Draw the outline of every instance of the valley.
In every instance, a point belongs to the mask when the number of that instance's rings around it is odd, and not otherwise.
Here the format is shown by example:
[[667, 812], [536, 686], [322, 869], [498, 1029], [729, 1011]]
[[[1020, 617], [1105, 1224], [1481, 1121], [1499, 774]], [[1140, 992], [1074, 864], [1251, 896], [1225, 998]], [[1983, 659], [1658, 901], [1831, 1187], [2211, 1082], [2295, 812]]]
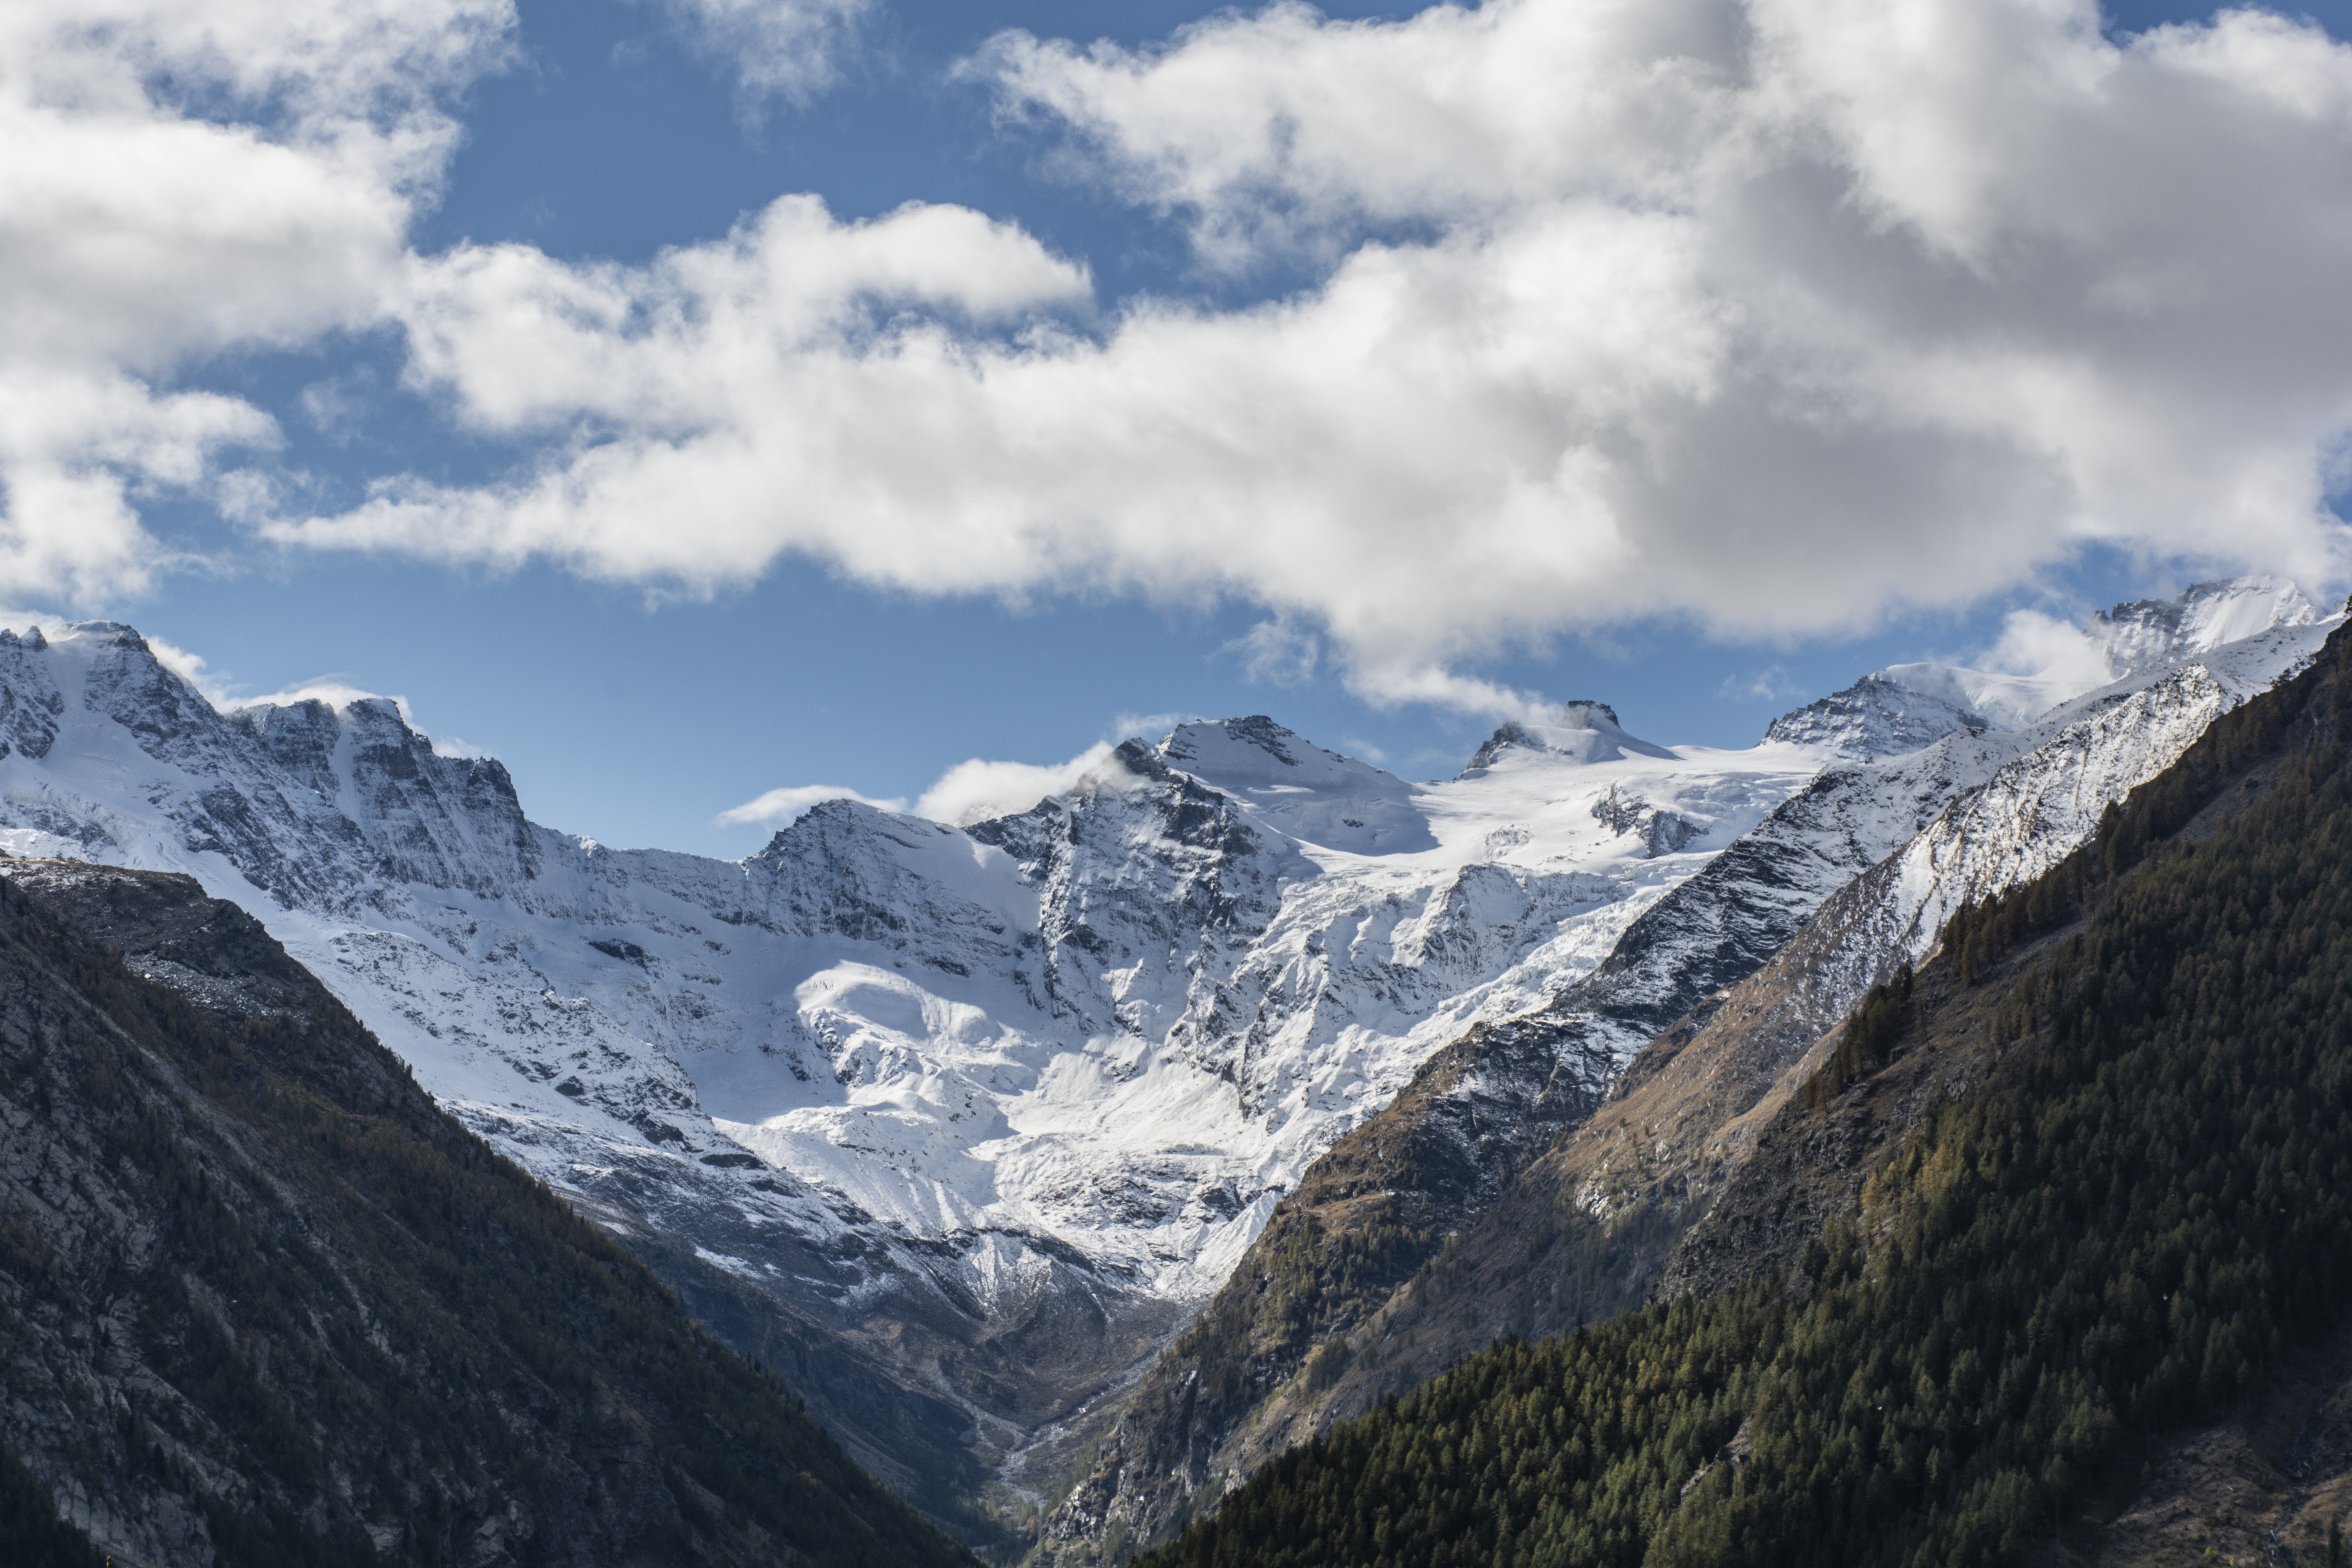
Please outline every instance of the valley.
[[217, 710], [116, 624], [14, 628], [0, 645], [0, 846], [12, 855], [183, 873], [249, 911], [405, 1063], [441, 1107], [632, 1248], [733, 1347], [779, 1368], [856, 1458], [981, 1549], [1092, 1563], [1166, 1535], [1284, 1449], [1509, 1333], [1542, 1334], [1639, 1304], [1738, 1173], [1805, 1053], [1898, 963], [1924, 960], [1950, 911], [2036, 876], [2088, 837], [2105, 808], [2179, 757], [2215, 720], [2309, 661], [2336, 624], [2284, 584], [2252, 579], [2126, 607], [2088, 630], [2113, 679], [2085, 693], [1941, 666], [1897, 666], [1786, 717], [1748, 752], [1666, 747], [1638, 738], [1605, 702], [1570, 703], [1554, 726], [1506, 725], [1454, 777], [1413, 785], [1253, 717], [1125, 742], [1074, 787], [1014, 815], [952, 825], [824, 801], [740, 863], [608, 847], [535, 825], [497, 762], [443, 754], [383, 699]]

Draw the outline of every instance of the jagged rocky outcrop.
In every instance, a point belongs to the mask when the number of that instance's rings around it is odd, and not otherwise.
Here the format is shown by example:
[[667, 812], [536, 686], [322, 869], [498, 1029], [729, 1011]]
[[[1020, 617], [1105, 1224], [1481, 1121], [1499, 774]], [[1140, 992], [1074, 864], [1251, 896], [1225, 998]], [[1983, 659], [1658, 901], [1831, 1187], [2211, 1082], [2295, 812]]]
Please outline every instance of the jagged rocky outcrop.
[[252, 919], [183, 877], [53, 862], [0, 862], [0, 1444], [68, 1527], [119, 1561], [171, 1568], [236, 1563], [969, 1563], [970, 1557], [853, 1464], [782, 1384], [696, 1329], [649, 1271], [438, 1109], [395, 1059]]
[[1884, 671], [1865, 676], [1852, 686], [1776, 718], [1765, 731], [1767, 741], [1823, 747], [1855, 762], [1916, 752], [1958, 731], [1979, 731], [1999, 727], [1967, 702], [1937, 691], [1919, 691]]

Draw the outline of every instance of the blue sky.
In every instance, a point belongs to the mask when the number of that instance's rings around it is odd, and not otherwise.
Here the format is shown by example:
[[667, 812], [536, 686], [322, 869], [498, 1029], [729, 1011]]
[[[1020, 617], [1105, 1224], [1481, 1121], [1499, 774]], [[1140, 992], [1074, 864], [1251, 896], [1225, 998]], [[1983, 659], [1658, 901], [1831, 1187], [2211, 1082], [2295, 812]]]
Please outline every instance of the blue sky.
[[[128, 489], [154, 563], [133, 580], [59, 589], [26, 569], [3, 600], [114, 616], [205, 658], [209, 679], [250, 695], [326, 678], [406, 697], [424, 727], [505, 758], [534, 818], [614, 842], [745, 854], [772, 829], [716, 823], [718, 813], [773, 787], [820, 783], [907, 798], [971, 756], [1050, 763], [1164, 716], [1265, 711], [1322, 743], [1379, 758], [1413, 778], [1452, 772], [1498, 717], [1477, 701], [1399, 700], [1415, 675], [1363, 676], [1373, 634], [1329, 629], [1370, 602], [1212, 578], [1047, 574], [1013, 591], [940, 592], [935, 580], [849, 580], [838, 552], [792, 549], [711, 581], [681, 583], [674, 569], [586, 569], [555, 551], [512, 560], [415, 543], [356, 552], [259, 537], [220, 486], [145, 482]], [[1262, 245], [1239, 266], [1204, 264], [1200, 212], [1072, 153], [1098, 145], [1050, 114], [1008, 119], [1003, 92], [966, 65], [1005, 29], [1090, 42], [1104, 25], [1099, 6], [880, 3], [865, 9], [830, 80], [801, 97], [746, 93], [725, 47], [677, 5], [523, 0], [503, 59], [442, 92], [462, 138], [415, 196], [404, 243], [414, 258], [513, 243], [565, 268], [646, 267], [667, 248], [710, 244], [783, 195], [816, 193], [839, 223], [884, 219], [907, 202], [954, 203], [1015, 224], [1050, 256], [1086, 266], [1093, 304], [1046, 308], [1062, 330], [1108, 340], [1123, 302], [1150, 297], [1223, 320], [1321, 289], [1347, 257], [1498, 219], [1357, 212], [1338, 239]], [[1429, 646], [1446, 670], [1526, 696], [1606, 698], [1637, 732], [1667, 742], [1744, 745], [1773, 714], [1888, 661], [1982, 654], [2017, 607], [2061, 613], [2177, 588], [2200, 569], [2273, 563], [2155, 525], [2038, 546], [2031, 517], [1986, 547], [2040, 556], [1980, 587], [1843, 599], [1760, 625], [1704, 596], [1624, 613], [1601, 586], [1548, 615], [1512, 602], [1510, 627], [1482, 643], [1475, 591]], [[279, 440], [261, 465], [317, 515], [352, 509], [386, 476], [464, 492], [565, 459], [561, 439], [467, 419], [415, 375], [404, 321], [365, 312], [133, 366], [152, 390], [216, 392], [274, 418]], [[1112, 42], [1144, 60], [1203, 8], [1155, 3], [1118, 8]], [[1254, 668], [1245, 640], [1291, 595], [1303, 607], [1278, 624], [1317, 649], [1312, 665]], [[2106, 14], [2111, 35], [2205, 16], [2195, 8], [2132, 7]], [[1903, 467], [1890, 457], [1890, 529], [1948, 530], [1948, 516], [1901, 517]], [[2341, 387], [2295, 388], [2297, 416], [2326, 426]], [[1789, 554], [1841, 548], [1790, 523]], [[1406, 6], [1325, 12], [1330, 17], [1402, 18]], [[2339, 5], [2315, 19], [2340, 39], [2348, 19]], [[1010, 342], [1019, 324], [977, 330], [976, 342]]]

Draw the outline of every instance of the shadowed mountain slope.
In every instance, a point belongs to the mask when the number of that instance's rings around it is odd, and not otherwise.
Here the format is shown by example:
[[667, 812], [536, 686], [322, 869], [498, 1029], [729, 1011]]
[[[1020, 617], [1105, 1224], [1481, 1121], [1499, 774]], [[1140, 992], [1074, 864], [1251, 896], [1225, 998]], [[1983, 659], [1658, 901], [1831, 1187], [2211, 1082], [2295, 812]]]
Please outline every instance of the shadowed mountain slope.
[[6, 861], [0, 888], [0, 1441], [52, 1510], [117, 1561], [159, 1568], [228, 1563], [956, 1564], [971, 1558], [851, 1462], [775, 1376], [738, 1358], [682, 1316], [668, 1290], [621, 1247], [437, 1109], [400, 1064], [246, 914], [181, 877], [51, 862]]

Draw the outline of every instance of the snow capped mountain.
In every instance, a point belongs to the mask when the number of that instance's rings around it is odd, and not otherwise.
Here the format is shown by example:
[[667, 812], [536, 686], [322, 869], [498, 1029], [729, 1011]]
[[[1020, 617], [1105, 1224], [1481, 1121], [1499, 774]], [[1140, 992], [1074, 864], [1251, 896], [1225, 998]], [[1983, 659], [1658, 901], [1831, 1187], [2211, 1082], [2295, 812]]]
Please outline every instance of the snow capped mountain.
[[1379, 769], [1312, 745], [1262, 715], [1216, 723], [1189, 723], [1175, 730], [1160, 746], [1161, 760], [1233, 797], [1255, 818], [1301, 842], [1361, 854], [1390, 854], [1431, 849], [1437, 846], [1407, 784]]
[[2121, 680], [2190, 656], [2243, 641], [2274, 627], [2311, 627], [2325, 616], [2294, 583], [2270, 575], [2196, 584], [2172, 600], [2139, 600], [2095, 615], [2084, 636], [2104, 658], [2110, 679]]
[[[1112, 1385], [1228, 1276], [1277, 1201], [1327, 1148], [1385, 1108], [1436, 1053], [1481, 1028], [1595, 1094], [1650, 1029], [1761, 961], [1822, 902], [2052, 734], [2009, 725], [2024, 697], [1949, 667], [1897, 666], [1745, 752], [1659, 746], [1631, 734], [1604, 702], [1570, 703], [1556, 724], [1504, 726], [1454, 779], [1414, 785], [1255, 715], [1123, 743], [1061, 795], [966, 827], [827, 801], [741, 861], [612, 847], [531, 823], [499, 763], [442, 754], [384, 699], [215, 707], [120, 624], [91, 622], [0, 631], [0, 849], [184, 872], [253, 911], [469, 1125], [619, 1230], [701, 1260], [975, 1424], [972, 1442], [1018, 1487], [1024, 1454], [1075, 1406]], [[2208, 585], [2182, 605], [2123, 606], [2094, 630], [2128, 656], [2194, 644], [2265, 613], [2292, 627], [2313, 622], [2299, 595], [2277, 586]], [[1927, 920], [1943, 888], [1977, 888], [1992, 828], [1955, 819], [1906, 919]], [[2155, 673], [2135, 689], [2189, 726], [2294, 653], [2288, 637], [2199, 696]], [[2018, 787], [2046, 826], [2123, 773]], [[2061, 723], [2125, 730], [2153, 721], [2114, 691]]]
[[[1813, 954], [1807, 979], [1780, 1001], [1812, 1035], [1831, 1026], [1905, 954], [1922, 952], [1952, 908], [2038, 873], [2084, 840], [2107, 804], [2167, 767], [2222, 712], [2307, 662], [2343, 617], [2308, 621], [2288, 603], [2288, 623], [2170, 665], [2140, 671], [2014, 731], [1980, 723], [1954, 728], [1923, 749], [1854, 763], [1834, 762], [1706, 865], [1647, 905], [1597, 966], [1562, 967], [1549, 996], [1519, 1014], [1488, 1011], [1425, 1059], [1409, 1086], [1354, 1139], [1344, 1171], [1310, 1170], [1304, 1189], [1340, 1194], [1307, 1226], [1328, 1238], [1351, 1205], [1411, 1215], [1425, 1235], [1457, 1230], [1496, 1200], [1511, 1172], [1591, 1113], [1649, 1044], [1679, 1024], [1681, 1035], [1780, 952], [1802, 944]], [[1107, 1534], [1150, 1540], [1173, 1526], [1204, 1487], [1236, 1485], [1268, 1450], [1252, 1435], [1305, 1434], [1291, 1419], [1310, 1395], [1292, 1381], [1313, 1345], [1265, 1330], [1245, 1344], [1173, 1349], [1148, 1375], [1131, 1414], [1104, 1442], [1100, 1462], [1044, 1528], [1055, 1560], [1089, 1561]], [[1177, 1394], [1212, 1364], [1245, 1367], [1245, 1412]], [[1282, 1265], [1265, 1250], [1276, 1236], [1299, 1237], [1297, 1214], [1236, 1270], [1235, 1280], [1258, 1279]], [[1306, 1318], [1347, 1331], [1367, 1302], [1307, 1302]], [[1492, 768], [1545, 753], [1504, 733], [1486, 754]], [[1210, 1321], [1255, 1321], [1231, 1286], [1210, 1310]], [[1954, 710], [1953, 684], [1923, 680], [1937, 713]], [[1915, 689], [1883, 678], [1874, 698]], [[1902, 720], [1907, 711], [1891, 700], [1881, 711]]]
[[1956, 732], [1985, 731], [1998, 727], [1962, 696], [1956, 700], [1948, 682], [1936, 682], [1948, 689], [1919, 691], [1901, 678], [1902, 673], [1924, 670], [1944, 671], [1950, 667], [1909, 665], [1873, 673], [1843, 689], [1775, 719], [1766, 730], [1766, 740], [1814, 746], [1855, 762], [1916, 752]]
[[[530, 824], [499, 763], [438, 754], [388, 700], [309, 701], [217, 711], [121, 625], [91, 623], [26, 631], [0, 645], [9, 753], [0, 759], [0, 847], [191, 872], [213, 892], [246, 904], [404, 1058], [442, 1102], [515, 1158], [623, 1226], [669, 1235], [803, 1314], [880, 1343], [885, 1322], [929, 1325], [900, 1371], [975, 1407], [1008, 1447], [1075, 1392], [1091, 1393], [1217, 1283], [1307, 1162], [1391, 1097], [1425, 1054], [1479, 1018], [1522, 1011], [1602, 958], [1629, 921], [1805, 784], [1820, 759], [1798, 747], [1725, 753], [1634, 742], [1601, 706], [1579, 707], [1539, 744], [1494, 747], [1475, 776], [1422, 787], [1314, 746], [1265, 718], [1183, 726], [1156, 744], [1128, 742], [1066, 792], [1018, 815], [956, 828], [839, 800], [818, 806], [741, 863], [609, 847]], [[1102, 1320], [984, 1377], [1016, 1392], [992, 1401], [936, 1371], [944, 1346], [969, 1351], [1077, 1300]]]
[[1583, 699], [1565, 705], [1559, 725], [1532, 726], [1517, 722], [1506, 723], [1474, 753], [1458, 778], [1468, 778], [1491, 768], [1510, 750], [1530, 751], [1586, 763], [1615, 762], [1636, 756], [1665, 761], [1676, 760], [1677, 752], [1631, 735], [1622, 726], [1613, 709], [1606, 703]]
[[[2062, 702], [2025, 728], [1961, 725], [1923, 749], [1827, 767], [1748, 833], [1646, 910], [1589, 975], [1570, 975], [1543, 1008], [1503, 1026], [1497, 1040], [1525, 1030], [1542, 1035], [1563, 1058], [1585, 1063], [1601, 1089], [1654, 1035], [1709, 995], [1748, 976], [1803, 927], [1829, 898], [1869, 874], [1884, 890], [1864, 903], [1851, 949], [1850, 1005], [1903, 954], [1921, 957], [1953, 909], [2041, 872], [2084, 839], [2106, 805], [2170, 764], [2217, 716], [2305, 664], [2344, 616], [2316, 617], [2300, 593], [2205, 584], [2162, 614], [2121, 605], [2106, 628], [2123, 627], [2129, 648], [2189, 648], [2191, 637], [2139, 637], [2134, 627], [2189, 626], [2215, 636], [2252, 618], [2248, 605], [2277, 611], [2282, 621], [2253, 635], [2134, 672], [2090, 694]], [[1954, 693], [1981, 703], [1988, 688], [1947, 684], [1937, 676], [1919, 708], [1880, 710], [1902, 717], [1955, 712]], [[1887, 670], [1839, 694], [1912, 692], [1920, 665]], [[1805, 732], [1784, 721], [1776, 732]]]
[[1767, 729], [1766, 739], [1821, 747], [1853, 761], [1908, 753], [1962, 731], [2021, 731], [2081, 693], [2281, 627], [2308, 627], [2321, 621], [2321, 613], [2295, 585], [2281, 579], [2257, 576], [2194, 585], [2176, 599], [2126, 603], [2095, 615], [2074, 647], [2059, 646], [2055, 663], [2040, 674], [2021, 677], [1937, 663], [1898, 664], [1864, 677], [1853, 685], [1776, 719]]
[[2037, 742], [1960, 795], [1855, 888], [1838, 915], [1838, 955], [1820, 960], [1822, 969], [1844, 973], [1843, 984], [1826, 992], [1849, 1005], [1902, 960], [1922, 961], [1959, 904], [1982, 900], [2040, 875], [2090, 838], [2105, 808], [2177, 761], [2216, 718], [2309, 663], [2343, 616], [2298, 618], [2168, 665], [2134, 672], [2103, 689], [2063, 704], [2022, 737]]

